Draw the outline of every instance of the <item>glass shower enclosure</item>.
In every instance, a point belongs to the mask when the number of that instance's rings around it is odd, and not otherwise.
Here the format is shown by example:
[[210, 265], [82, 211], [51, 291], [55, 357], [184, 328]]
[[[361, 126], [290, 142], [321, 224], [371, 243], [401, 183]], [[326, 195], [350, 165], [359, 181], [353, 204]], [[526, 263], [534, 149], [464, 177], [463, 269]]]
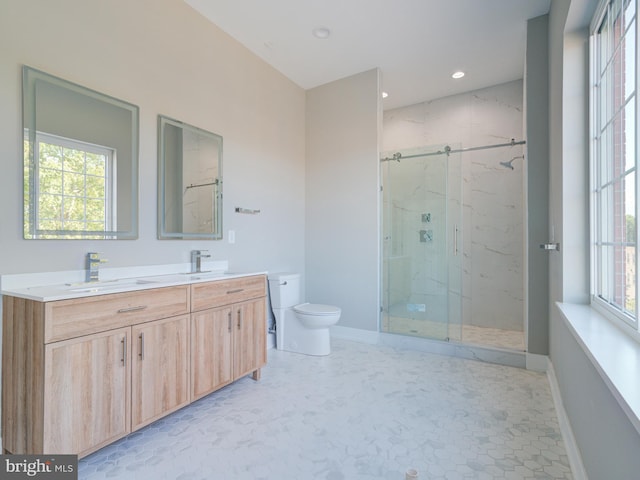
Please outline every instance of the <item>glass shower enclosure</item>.
[[382, 195], [382, 293], [381, 332], [392, 333], [449, 341], [460, 341], [462, 334], [462, 266], [463, 262], [462, 237], [462, 187], [461, 154], [452, 152], [458, 147], [434, 146], [412, 150], [403, 150], [384, 153], [381, 161]]

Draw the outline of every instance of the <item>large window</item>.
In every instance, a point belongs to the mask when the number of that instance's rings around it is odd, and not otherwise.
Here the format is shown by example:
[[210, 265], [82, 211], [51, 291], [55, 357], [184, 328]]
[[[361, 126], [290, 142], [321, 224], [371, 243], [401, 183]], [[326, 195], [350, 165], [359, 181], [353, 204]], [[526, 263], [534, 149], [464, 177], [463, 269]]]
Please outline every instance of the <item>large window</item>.
[[638, 215], [637, 194], [638, 188], [636, 136], [637, 96], [637, 39], [636, 0], [609, 0], [601, 2], [592, 26], [592, 120], [591, 125], [593, 142], [591, 175], [593, 194], [593, 303], [603, 307], [634, 326], [638, 326], [637, 285], [637, 220]]
[[[57, 233], [64, 232], [73, 236], [75, 231], [77, 238], [104, 238], [104, 232], [111, 230], [114, 223], [114, 194], [112, 186], [115, 167], [114, 151], [110, 149], [77, 141], [37, 132], [34, 147], [34, 160], [32, 186], [34, 192], [33, 203], [26, 211], [32, 212], [30, 221], [25, 223], [33, 238], [57, 238]], [[95, 237], [85, 232], [96, 232]], [[25, 148], [29, 147], [25, 138]]]

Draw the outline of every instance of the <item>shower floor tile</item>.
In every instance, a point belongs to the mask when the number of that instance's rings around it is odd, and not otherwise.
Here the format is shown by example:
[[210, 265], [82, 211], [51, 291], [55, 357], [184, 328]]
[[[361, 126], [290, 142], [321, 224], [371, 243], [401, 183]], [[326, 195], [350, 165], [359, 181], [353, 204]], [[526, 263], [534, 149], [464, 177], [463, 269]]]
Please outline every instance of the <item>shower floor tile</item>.
[[520, 351], [525, 351], [524, 332], [518, 331], [468, 325], [463, 325], [462, 330], [462, 337], [461, 341], [465, 343], [486, 346], [491, 346]]
[[525, 351], [524, 332], [518, 331], [468, 325], [463, 325], [461, 330], [460, 325], [449, 325], [443, 322], [438, 322], [426, 319], [416, 319], [392, 316], [384, 316], [382, 322], [382, 331], [390, 333], [417, 336], [427, 338], [456, 341], [468, 344], [502, 348], [519, 351]]
[[271, 350], [259, 383], [247, 377], [79, 461], [79, 479], [178, 479], [290, 480], [297, 479], [358, 480], [402, 479], [407, 468], [415, 468], [423, 479], [572, 479], [546, 375], [520, 369], [420, 352], [334, 339], [331, 356], [313, 357]]

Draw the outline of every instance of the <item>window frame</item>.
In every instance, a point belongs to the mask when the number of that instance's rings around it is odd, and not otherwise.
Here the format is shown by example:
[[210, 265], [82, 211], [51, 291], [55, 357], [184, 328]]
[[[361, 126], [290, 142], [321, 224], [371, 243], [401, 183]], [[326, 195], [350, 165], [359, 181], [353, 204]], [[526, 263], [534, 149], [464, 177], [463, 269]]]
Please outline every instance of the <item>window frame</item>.
[[[113, 229], [113, 225], [117, 225], [117, 190], [115, 186], [117, 175], [117, 154], [113, 148], [102, 146], [43, 132], [36, 131], [33, 147], [33, 163], [30, 169], [31, 178], [30, 183], [34, 200], [29, 207], [30, 212], [28, 227], [33, 239], [46, 239], [50, 235], [63, 235], [67, 238], [109, 238], [106, 234]], [[39, 224], [40, 174], [40, 144], [53, 145], [65, 149], [76, 150], [105, 157], [105, 214], [104, 229], [95, 231], [62, 229], [58, 230], [41, 229]], [[28, 130], [25, 129], [25, 142], [29, 142]], [[86, 203], [87, 196], [85, 188], [83, 197]], [[69, 196], [62, 192], [61, 197]], [[82, 175], [87, 176], [86, 170]]]
[[[616, 13], [616, 8], [620, 7], [619, 16], [624, 14], [625, 0], [601, 0], [595, 11], [590, 28], [590, 142], [591, 238], [591, 304], [598, 311], [637, 336], [639, 324], [638, 287], [638, 220], [639, 216], [638, 199], [640, 185], [638, 163], [638, 88], [639, 68], [638, 21], [638, 0], [629, 0], [635, 3], [634, 15], [628, 22], [624, 21], [621, 39], [629, 40], [628, 34], [633, 28], [634, 52], [632, 57], [635, 63], [632, 93], [627, 97], [626, 85], [622, 81], [617, 85], [621, 88], [622, 100], [616, 112], [612, 107], [614, 103], [609, 101], [604, 105], [606, 120], [604, 128], [602, 122], [603, 98], [599, 91], [605, 82], [605, 87], [614, 85], [605, 81], [616, 76], [604, 77], [604, 82], [600, 83], [603, 57], [606, 64], [611, 67], [615, 62], [616, 52], [620, 52], [619, 44], [611, 44], [609, 40], [615, 33], [610, 28], [608, 38], [603, 42], [599, 34], [605, 26], [611, 12]], [[623, 184], [631, 173], [635, 178], [633, 204], [635, 219], [635, 238], [633, 244], [635, 248], [635, 257], [633, 263], [635, 298], [633, 315], [625, 309], [626, 295], [623, 294], [621, 306], [615, 305], [616, 275], [615, 255], [615, 247], [625, 248], [630, 243], [617, 240], [614, 233], [612, 241], [604, 242], [602, 237], [605, 225], [615, 226], [615, 201], [610, 202], [607, 209], [601, 207], [603, 196], [602, 191], [613, 194], [618, 193], [614, 185], [617, 181]], [[620, 172], [614, 172], [613, 168], [607, 169], [608, 178], [604, 182], [601, 178], [602, 166], [602, 138], [609, 142], [608, 136], [613, 138], [615, 133], [614, 125], [618, 117], [623, 118], [630, 103], [632, 103], [633, 120], [632, 131], [634, 136], [632, 156], [634, 164], [628, 169], [627, 145], [620, 143], [623, 149], [625, 162]], [[615, 146], [611, 142], [605, 152], [607, 162], [616, 161]], [[602, 298], [602, 282], [610, 282], [608, 298]], [[602, 257], [608, 248], [614, 250], [610, 259], [606, 264]], [[613, 91], [608, 89], [607, 100], [615, 98]], [[602, 53], [602, 47], [609, 49], [605, 59]], [[604, 278], [605, 274], [613, 275], [613, 280]], [[626, 208], [627, 202], [622, 200], [621, 205]], [[606, 220], [603, 212], [609, 213]], [[627, 227], [626, 220], [622, 228]]]

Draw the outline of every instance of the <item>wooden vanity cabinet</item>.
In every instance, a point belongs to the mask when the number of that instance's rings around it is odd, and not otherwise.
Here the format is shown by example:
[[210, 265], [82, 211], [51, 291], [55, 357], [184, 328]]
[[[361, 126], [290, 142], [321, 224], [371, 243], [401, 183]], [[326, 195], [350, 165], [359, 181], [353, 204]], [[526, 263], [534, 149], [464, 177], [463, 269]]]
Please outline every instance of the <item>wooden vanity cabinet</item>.
[[131, 430], [134, 431], [190, 403], [189, 390], [189, 331], [190, 327], [189, 314], [132, 326], [132, 343], [131, 364], [132, 368], [131, 421]]
[[189, 402], [188, 354], [190, 297], [187, 285], [48, 302], [43, 302], [7, 296], [3, 297], [2, 428], [3, 450], [13, 454], [39, 454], [46, 453], [86, 455], [126, 435], [132, 431]]
[[[130, 369], [126, 363], [129, 356], [130, 328], [123, 328], [45, 345], [43, 404], [43, 418], [37, 422], [42, 430], [42, 446], [34, 450], [45, 453], [78, 453], [99, 448], [124, 436], [130, 432]], [[4, 447], [14, 453], [18, 445], [8, 445], [3, 434]], [[38, 443], [40, 434], [33, 438]]]
[[236, 318], [233, 341], [234, 367], [234, 380], [251, 373], [254, 380], [260, 380], [260, 368], [266, 364], [266, 327], [265, 323], [266, 313], [266, 302], [264, 298], [249, 301], [234, 305]]
[[266, 363], [266, 277], [261, 275], [227, 280], [194, 284], [191, 291], [192, 312], [191, 317], [191, 390], [192, 400], [202, 397], [248, 374], [252, 374], [255, 381], [260, 378], [260, 370]]
[[44, 302], [3, 295], [2, 374], [2, 439], [4, 452], [14, 454], [78, 454], [81, 458], [130, 433], [247, 374], [257, 380], [266, 361], [266, 275], [257, 275], [240, 278], [93, 296], [66, 300]]
[[207, 309], [191, 314], [191, 396], [192, 400], [198, 399], [232, 382], [233, 378], [233, 334], [232, 311], [229, 307]]

